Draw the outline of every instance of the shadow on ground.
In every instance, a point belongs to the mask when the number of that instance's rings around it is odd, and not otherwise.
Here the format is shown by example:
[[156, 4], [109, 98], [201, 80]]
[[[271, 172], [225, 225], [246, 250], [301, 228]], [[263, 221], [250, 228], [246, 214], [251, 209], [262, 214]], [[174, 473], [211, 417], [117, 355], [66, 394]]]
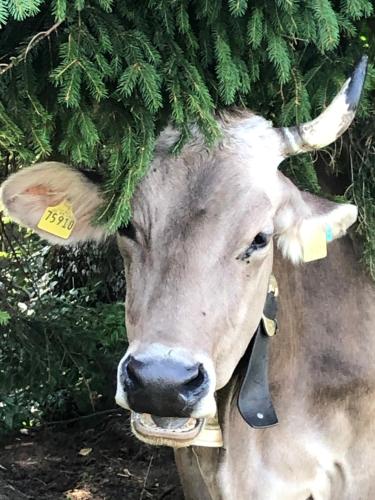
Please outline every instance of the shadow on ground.
[[32, 432], [28, 435], [18, 435], [2, 444], [0, 451], [0, 500], [46, 500], [113, 500], [117, 499], [130, 500], [184, 500], [174, 463], [172, 449], [146, 446], [142, 444], [131, 435], [128, 421], [122, 416], [114, 416], [90, 428], [79, 426], [50, 428]]

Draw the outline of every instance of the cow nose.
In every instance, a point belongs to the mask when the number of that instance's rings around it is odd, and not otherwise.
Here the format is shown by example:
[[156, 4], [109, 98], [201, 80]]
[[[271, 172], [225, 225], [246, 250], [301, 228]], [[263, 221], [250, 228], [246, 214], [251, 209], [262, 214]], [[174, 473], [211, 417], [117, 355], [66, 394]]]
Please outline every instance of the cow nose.
[[190, 364], [168, 358], [164, 359], [138, 359], [130, 355], [124, 362], [121, 371], [122, 382], [126, 393], [130, 408], [138, 413], [147, 413], [163, 417], [181, 417], [190, 416], [192, 410], [196, 404], [205, 394], [208, 390], [208, 376], [201, 363]]

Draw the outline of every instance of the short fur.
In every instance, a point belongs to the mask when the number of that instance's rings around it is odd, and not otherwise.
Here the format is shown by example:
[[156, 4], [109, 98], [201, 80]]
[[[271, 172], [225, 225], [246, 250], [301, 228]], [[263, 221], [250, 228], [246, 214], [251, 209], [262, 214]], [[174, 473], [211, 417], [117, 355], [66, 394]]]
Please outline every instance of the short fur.
[[[130, 354], [146, 362], [156, 357], [202, 363], [209, 376], [210, 389], [191, 412], [193, 417], [205, 417], [213, 411], [217, 391], [219, 416], [224, 434], [224, 448], [219, 450], [192, 447], [175, 452], [187, 499], [285, 500], [374, 498], [375, 480], [368, 466], [375, 458], [373, 419], [375, 379], [373, 352], [374, 288], [359, 268], [349, 238], [331, 245], [329, 259], [296, 268], [278, 254], [274, 266], [272, 241], [245, 259], [240, 258], [259, 232], [277, 235], [283, 254], [295, 262], [301, 259], [301, 230], [307, 225], [331, 226], [334, 238], [340, 237], [355, 219], [356, 209], [350, 205], [338, 205], [301, 192], [277, 170], [283, 151], [280, 134], [267, 120], [251, 115], [221, 120], [224, 140], [209, 152], [198, 133], [177, 159], [167, 152], [177, 135], [170, 127], [160, 137], [151, 169], [139, 187], [133, 202], [135, 239], [119, 236], [119, 246], [124, 259], [127, 282], [126, 312], [127, 332], [130, 346], [122, 361]], [[280, 285], [280, 333], [272, 342], [270, 370], [271, 390], [280, 420], [279, 427], [263, 431], [250, 429], [241, 418], [236, 406], [237, 374], [233, 374], [254, 333], [262, 313], [270, 274], [273, 266]], [[66, 166], [43, 164], [13, 175], [4, 185], [2, 197], [8, 213], [33, 228], [45, 204], [67, 195], [76, 210], [85, 212], [85, 224], [71, 242], [98, 234], [88, 222], [102, 199], [96, 187]], [[119, 377], [116, 401], [126, 407], [127, 399]], [[62, 175], [56, 184], [56, 172]]]

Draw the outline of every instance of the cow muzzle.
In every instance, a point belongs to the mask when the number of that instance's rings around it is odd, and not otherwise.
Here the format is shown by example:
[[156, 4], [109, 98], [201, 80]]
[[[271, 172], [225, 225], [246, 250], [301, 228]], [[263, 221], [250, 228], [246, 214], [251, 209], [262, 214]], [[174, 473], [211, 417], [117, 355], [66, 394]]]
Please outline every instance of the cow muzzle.
[[189, 417], [197, 403], [208, 391], [208, 375], [201, 363], [185, 363], [171, 359], [138, 359], [133, 356], [129, 356], [122, 366], [121, 380], [131, 409], [139, 413], [149, 413], [161, 417]]
[[126, 356], [120, 363], [118, 373], [118, 385], [116, 397], [117, 403], [130, 409], [132, 414], [131, 419], [133, 433], [140, 439], [150, 444], [162, 444], [177, 447], [190, 445], [202, 431], [208, 417], [212, 417], [216, 411], [213, 380], [201, 361], [192, 361], [189, 356], [175, 358], [171, 355], [155, 356], [147, 356], [133, 353]]

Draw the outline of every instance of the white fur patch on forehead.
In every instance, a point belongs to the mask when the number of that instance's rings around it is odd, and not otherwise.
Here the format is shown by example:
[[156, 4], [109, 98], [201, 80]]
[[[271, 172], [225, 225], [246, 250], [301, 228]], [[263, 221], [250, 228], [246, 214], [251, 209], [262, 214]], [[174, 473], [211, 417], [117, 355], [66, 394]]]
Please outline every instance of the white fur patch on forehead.
[[277, 177], [277, 169], [279, 165], [284, 159], [281, 153], [282, 147], [280, 134], [273, 127], [272, 122], [256, 115], [253, 115], [241, 120], [231, 122], [226, 128], [228, 139], [224, 141], [225, 146], [235, 154], [234, 161], [238, 158], [245, 163], [249, 177], [254, 188], [264, 192], [274, 207], [279, 205], [281, 194], [280, 184]]
[[[196, 126], [190, 126], [191, 138], [184, 146], [175, 161], [169, 155], [169, 150], [176, 142], [181, 134], [174, 128], [168, 125], [161, 133], [156, 143], [154, 165], [160, 160], [162, 165], [171, 164], [179, 160], [191, 167], [202, 168], [211, 160], [218, 162], [234, 163], [236, 172], [242, 173], [247, 180], [247, 184], [261, 192], [265, 193], [274, 207], [278, 206], [280, 201], [280, 186], [276, 178], [278, 166], [284, 158], [281, 152], [283, 148], [282, 137], [278, 131], [273, 127], [272, 122], [245, 109], [238, 109], [229, 111], [220, 112], [216, 118], [218, 125], [222, 130], [222, 136], [214, 148], [208, 149], [202, 134]], [[228, 164], [228, 171], [234, 170]], [[181, 164], [177, 168], [181, 170]]]
[[[261, 159], [265, 157], [273, 158], [274, 162], [269, 166], [275, 170], [278, 165], [283, 159], [281, 152], [281, 140], [280, 136], [274, 128], [272, 122], [258, 115], [251, 115], [253, 116], [236, 121], [235, 120], [226, 125], [224, 129], [227, 133], [230, 140], [244, 145], [247, 153], [251, 152], [251, 156]], [[274, 163], [277, 158], [277, 163]]]
[[[220, 113], [216, 119], [218, 124], [222, 131], [222, 137], [217, 145], [219, 150], [227, 148], [239, 155], [248, 157], [251, 151], [251, 158], [263, 158], [262, 165], [269, 165], [265, 160], [265, 156], [273, 159], [271, 166], [275, 172], [283, 157], [280, 152], [282, 148], [282, 139], [279, 133], [273, 127], [272, 122], [247, 110], [234, 110]], [[180, 134], [177, 129], [168, 125], [161, 133], [157, 141], [156, 152], [162, 151], [169, 148], [174, 145], [179, 138]], [[190, 154], [195, 152], [200, 152], [202, 148], [207, 149], [203, 135], [196, 126], [191, 126], [190, 130], [192, 138], [184, 147], [181, 153], [182, 157], [186, 153]]]
[[333, 210], [323, 214], [315, 216], [311, 210], [311, 215], [298, 218], [298, 214], [296, 214], [291, 206], [285, 207], [277, 217], [276, 220], [277, 232], [279, 233], [278, 240], [278, 245], [283, 255], [288, 258], [295, 264], [297, 264], [303, 261], [303, 244], [304, 236], [313, 232], [319, 229], [324, 232], [329, 231], [331, 241], [345, 235], [348, 228], [356, 221], [358, 212], [357, 207], [350, 204], [337, 205]]
[[[86, 178], [82, 173], [59, 162], [43, 162], [22, 170], [12, 175], [1, 185], [0, 198], [6, 211], [13, 220], [33, 230], [52, 243], [61, 244], [70, 244], [86, 240], [100, 240], [105, 234], [105, 230], [91, 223], [96, 211], [103, 202], [98, 186]], [[41, 230], [37, 226], [46, 208], [55, 206], [66, 200], [71, 204], [76, 222], [70, 237], [66, 240]]]

